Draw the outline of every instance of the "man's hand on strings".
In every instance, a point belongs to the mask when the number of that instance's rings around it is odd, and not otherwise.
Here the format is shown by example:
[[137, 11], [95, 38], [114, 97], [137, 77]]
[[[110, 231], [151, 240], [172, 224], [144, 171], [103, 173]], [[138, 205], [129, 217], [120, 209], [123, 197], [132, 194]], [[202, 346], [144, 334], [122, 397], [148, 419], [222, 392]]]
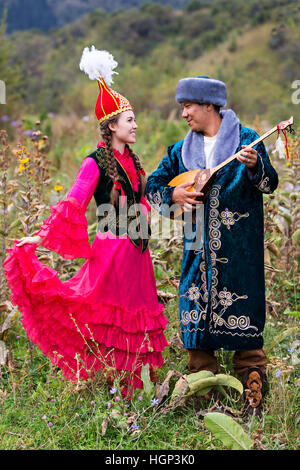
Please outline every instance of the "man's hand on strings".
[[172, 202], [176, 203], [182, 207], [185, 212], [187, 212], [192, 211], [195, 207], [195, 205], [202, 204], [203, 202], [204, 201], [199, 201], [194, 199], [194, 198], [199, 197], [203, 197], [205, 193], [192, 191], [187, 191], [187, 188], [189, 188], [194, 185], [190, 183], [184, 183], [180, 185], [179, 185], [174, 189], [172, 197]]
[[254, 170], [256, 169], [257, 161], [257, 152], [255, 149], [247, 147], [246, 145], [242, 145], [243, 150], [241, 154], [237, 158], [240, 162], [246, 165], [249, 169]]

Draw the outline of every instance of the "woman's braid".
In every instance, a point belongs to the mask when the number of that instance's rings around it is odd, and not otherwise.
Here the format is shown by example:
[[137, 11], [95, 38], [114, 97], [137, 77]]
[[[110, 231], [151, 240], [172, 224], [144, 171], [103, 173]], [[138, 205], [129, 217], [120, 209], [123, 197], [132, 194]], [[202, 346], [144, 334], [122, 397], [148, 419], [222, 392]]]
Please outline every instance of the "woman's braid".
[[[112, 181], [114, 182], [118, 181], [119, 177], [115, 158], [112, 145], [112, 133], [109, 127], [109, 123], [117, 122], [117, 117], [113, 117], [112, 119], [106, 120], [100, 124], [100, 131], [102, 136], [105, 143], [105, 150], [107, 166], [108, 174]], [[110, 195], [111, 203], [115, 205], [117, 204], [119, 194], [113, 185], [113, 187]]]
[[[100, 125], [100, 131], [102, 136], [105, 143], [105, 150], [108, 174], [112, 181], [115, 182], [119, 180], [119, 176], [113, 149], [112, 144], [112, 133], [109, 127], [109, 123], [116, 123], [119, 117], [118, 115], [104, 121]], [[126, 143], [130, 155], [134, 162], [141, 179], [142, 191], [143, 196], [145, 192], [146, 179], [143, 173], [143, 169], [139, 158]], [[119, 192], [113, 187], [111, 193], [111, 203], [115, 205], [118, 200]]]

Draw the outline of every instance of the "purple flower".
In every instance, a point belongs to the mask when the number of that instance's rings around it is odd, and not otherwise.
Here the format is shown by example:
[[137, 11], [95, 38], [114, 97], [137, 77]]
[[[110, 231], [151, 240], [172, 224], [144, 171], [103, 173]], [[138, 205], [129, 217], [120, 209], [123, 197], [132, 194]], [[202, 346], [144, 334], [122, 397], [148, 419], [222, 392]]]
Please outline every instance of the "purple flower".
[[159, 403], [159, 399], [154, 398], [154, 399], [151, 400], [151, 404], [154, 406], [157, 406]]
[[143, 400], [143, 397], [142, 396], [138, 396], [138, 400], [141, 401]]
[[111, 403], [109, 401], [107, 404], [107, 405], [108, 410], [111, 406]]
[[23, 135], [30, 137], [32, 137], [33, 133], [33, 130], [27, 130], [23, 132]]
[[276, 372], [276, 378], [280, 377], [281, 375], [281, 371], [279, 368]]
[[10, 120], [9, 116], [5, 115], [3, 115], [2, 117], [1, 115], [1, 119], [4, 123], [5, 122], [11, 121]]
[[48, 422], [48, 426], [51, 427], [53, 426], [53, 424], [50, 420], [50, 422]]
[[130, 427], [131, 431], [133, 429], [139, 429], [139, 426], [136, 424], [132, 424]]
[[114, 387], [110, 390], [110, 394], [115, 394], [117, 392], [117, 388], [115, 387]]
[[115, 399], [116, 401], [120, 401], [120, 397], [118, 396], [116, 396]]
[[19, 120], [16, 121], [11, 121], [11, 126], [16, 127], [22, 122]]

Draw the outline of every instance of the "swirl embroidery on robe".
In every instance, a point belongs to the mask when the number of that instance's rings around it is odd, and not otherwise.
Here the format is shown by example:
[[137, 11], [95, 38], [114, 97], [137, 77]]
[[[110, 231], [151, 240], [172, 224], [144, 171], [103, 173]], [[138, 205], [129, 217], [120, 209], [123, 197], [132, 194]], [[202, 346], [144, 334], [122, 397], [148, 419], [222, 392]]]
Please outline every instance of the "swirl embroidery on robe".
[[[181, 313], [181, 322], [184, 326], [192, 324], [196, 325], [202, 320], [206, 320], [207, 302], [207, 290], [204, 289], [204, 296], [200, 293], [200, 288], [194, 284], [192, 285], [185, 294], [183, 294], [179, 297], [185, 297], [189, 300], [195, 303], [199, 310], [194, 309], [190, 311], [182, 310]], [[185, 329], [184, 332], [190, 332], [198, 330], [202, 331], [205, 330], [198, 327], [197, 328]], [[205, 309], [202, 308], [199, 299], [201, 299], [206, 305]]]
[[158, 191], [152, 194], [149, 193], [148, 195], [149, 201], [152, 207], [159, 212], [160, 212], [161, 206], [162, 208], [164, 194], [167, 188], [164, 188], [162, 195], [159, 191]]
[[258, 155], [258, 156], [260, 159], [262, 167], [262, 176], [260, 182], [256, 185], [255, 186], [261, 191], [265, 193], [271, 193], [271, 189], [269, 185], [269, 177], [265, 177], [265, 170], [263, 160], [259, 154]]
[[[257, 331], [257, 327], [250, 325], [250, 318], [244, 315], [237, 317], [231, 314], [226, 321], [223, 317], [224, 314], [231, 305], [238, 300], [247, 299], [248, 295], [239, 295], [231, 292], [225, 287], [220, 291], [217, 290], [218, 280], [218, 270], [216, 267], [216, 262], [228, 263], [229, 259], [225, 258], [218, 259], [215, 252], [221, 248], [221, 232], [219, 229], [222, 223], [228, 228], [243, 217], [248, 217], [250, 213], [240, 214], [236, 212], [229, 211], [227, 208], [219, 214], [218, 208], [219, 204], [219, 196], [221, 185], [214, 185], [210, 192], [209, 230], [209, 245], [211, 253], [212, 266], [211, 283], [211, 306], [210, 333], [226, 334], [242, 336], [253, 336], [250, 332], [249, 334], [227, 331], [221, 331], [216, 329], [219, 325], [231, 330], [239, 329], [244, 330], [253, 329]], [[218, 314], [216, 311], [218, 307], [222, 307]], [[238, 218], [234, 218], [235, 214], [238, 214]], [[212, 328], [212, 322], [215, 329], [214, 331]], [[221, 223], [219, 219], [221, 217]]]

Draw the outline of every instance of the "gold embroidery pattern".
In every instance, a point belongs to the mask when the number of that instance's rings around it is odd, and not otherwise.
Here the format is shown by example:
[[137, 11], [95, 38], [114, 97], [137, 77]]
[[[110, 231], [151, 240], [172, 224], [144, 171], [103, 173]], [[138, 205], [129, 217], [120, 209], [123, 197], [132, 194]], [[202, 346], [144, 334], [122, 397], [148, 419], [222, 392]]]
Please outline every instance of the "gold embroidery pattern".
[[[199, 287], [192, 283], [192, 285], [185, 294], [184, 294], [179, 297], [185, 297], [192, 301], [196, 303], [198, 310], [194, 309], [190, 311], [182, 310], [181, 313], [181, 322], [182, 326], [193, 324], [198, 324], [202, 320], [206, 320], [207, 300], [207, 295], [206, 297], [206, 302], [200, 291]], [[182, 332], [190, 332], [198, 330], [202, 331], [205, 330], [198, 327], [193, 329], [187, 328]], [[198, 299], [202, 299], [206, 305], [204, 310], [200, 303]], [[207, 293], [207, 289], [205, 293]]]
[[158, 191], [152, 194], [149, 193], [147, 196], [148, 196], [149, 202], [154, 209], [158, 212], [160, 212], [160, 210], [163, 204], [163, 200], [164, 194], [167, 188], [164, 188], [162, 194]]
[[228, 210], [228, 208], [226, 208], [225, 211], [223, 211], [220, 213], [221, 221], [227, 228], [228, 229], [230, 230], [231, 225], [232, 226], [243, 217], [248, 217], [249, 215], [249, 213], [241, 214], [237, 212], [233, 212]]
[[[218, 259], [215, 252], [221, 248], [221, 232], [219, 229], [222, 222], [228, 229], [242, 217], [249, 217], [249, 212], [242, 215], [236, 212], [232, 212], [227, 209], [219, 214], [218, 208], [219, 206], [219, 195], [221, 187], [218, 185], [214, 185], [210, 192], [209, 230], [209, 234], [210, 240], [209, 245], [211, 253], [212, 266], [211, 287], [211, 302], [210, 329], [210, 333], [226, 334], [242, 336], [257, 336], [257, 334], [249, 334], [227, 331], [222, 331], [215, 329], [219, 326], [224, 326], [230, 330], [234, 330], [238, 329], [243, 330], [253, 329], [257, 331], [257, 327], [250, 325], [250, 318], [244, 315], [237, 317], [231, 314], [225, 322], [223, 316], [227, 309], [236, 301], [249, 298], [247, 295], [239, 295], [231, 292], [225, 287], [220, 291], [217, 290], [218, 282], [218, 270], [216, 267], [216, 262], [226, 263], [230, 260], [226, 258]], [[222, 308], [219, 313], [215, 312], [218, 307]], [[234, 218], [237, 213], [238, 218]]]
[[265, 193], [271, 193], [271, 189], [269, 185], [269, 177], [265, 177], [265, 171], [264, 164], [263, 160], [259, 154], [258, 155], [258, 156], [260, 159], [262, 167], [262, 176], [260, 181], [256, 186], [259, 190]]

